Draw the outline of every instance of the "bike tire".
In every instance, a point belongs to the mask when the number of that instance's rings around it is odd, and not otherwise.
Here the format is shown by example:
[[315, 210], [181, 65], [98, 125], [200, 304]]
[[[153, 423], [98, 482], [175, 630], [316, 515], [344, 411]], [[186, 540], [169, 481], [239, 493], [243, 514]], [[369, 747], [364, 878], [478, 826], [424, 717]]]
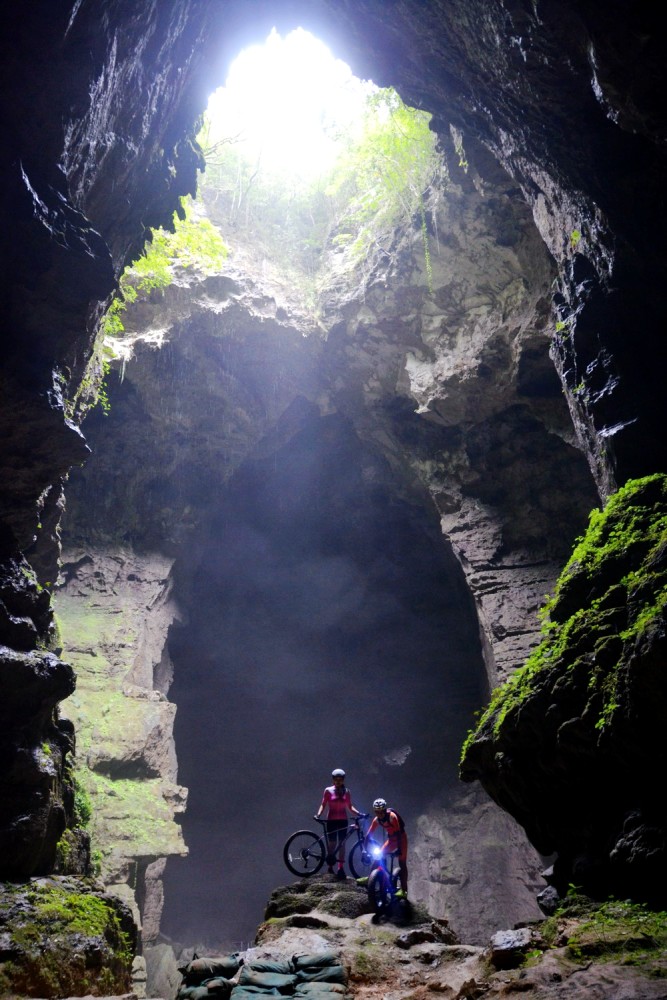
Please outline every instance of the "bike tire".
[[376, 918], [380, 918], [384, 916], [388, 916], [392, 898], [386, 873], [381, 868], [377, 868], [370, 874], [368, 885], [368, 897]]
[[[353, 846], [350, 851], [348, 858], [348, 865], [350, 872], [355, 879], [370, 876], [372, 867], [375, 862], [372, 857], [368, 864], [363, 863], [362, 856], [364, 850], [361, 843], [357, 842]], [[379, 846], [373, 841], [369, 841], [369, 852], [375, 846]]]
[[412, 917], [412, 908], [408, 899], [394, 899], [392, 909], [392, 921], [395, 925], [400, 927], [408, 925], [411, 921]]
[[291, 873], [300, 877], [310, 877], [316, 874], [322, 868], [325, 858], [325, 846], [322, 838], [311, 831], [301, 830], [291, 835], [285, 844], [283, 851], [283, 858], [287, 867]]

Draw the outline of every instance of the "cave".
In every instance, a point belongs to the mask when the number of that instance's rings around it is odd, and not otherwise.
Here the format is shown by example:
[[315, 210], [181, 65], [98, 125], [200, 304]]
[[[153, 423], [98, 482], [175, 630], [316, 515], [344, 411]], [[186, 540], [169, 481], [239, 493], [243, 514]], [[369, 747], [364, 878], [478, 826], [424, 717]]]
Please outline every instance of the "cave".
[[[664, 372], [662, 48], [653, 15], [588, 4], [443, 3], [273, 4], [181, 0], [170, 4], [38, 4], [30, 23], [16, 21], [4, 39], [3, 276], [5, 303], [0, 600], [3, 684], [1, 874], [8, 882], [101, 876], [106, 904], [136, 938], [135, 989], [147, 963], [149, 991], [171, 989], [179, 947], [246, 948], [271, 890], [286, 880], [281, 847], [291, 830], [309, 825], [332, 766], [344, 766], [359, 807], [384, 794], [409, 818], [412, 891], [436, 919], [450, 918], [462, 940], [481, 946], [497, 928], [539, 919], [538, 894], [563, 898], [573, 883], [600, 899], [616, 894], [664, 909], [667, 817], [649, 777], [665, 758], [659, 735], [664, 710]], [[241, 48], [297, 26], [313, 32], [360, 77], [394, 89], [410, 108], [426, 110], [445, 166], [420, 203], [355, 272], [340, 279], [341, 229], [322, 253], [336, 279], [320, 283], [315, 309], [289, 271], [239, 225], [222, 233], [232, 252], [216, 271], [193, 271], [126, 308], [122, 356], [103, 362], [101, 332], [125, 267], [138, 258], [153, 228], [173, 229], [181, 198], [203, 187], [199, 115]], [[43, 978], [18, 988], [33, 996], [62, 995]], [[537, 616], [546, 599], [550, 626]], [[127, 968], [114, 985], [130, 988]]]

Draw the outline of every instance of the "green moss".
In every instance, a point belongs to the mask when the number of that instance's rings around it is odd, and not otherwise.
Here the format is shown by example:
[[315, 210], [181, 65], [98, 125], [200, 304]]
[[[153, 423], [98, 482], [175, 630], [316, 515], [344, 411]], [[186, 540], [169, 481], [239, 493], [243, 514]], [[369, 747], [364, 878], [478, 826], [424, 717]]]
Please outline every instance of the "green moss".
[[88, 792], [76, 775], [74, 778], [74, 800], [75, 820], [76, 824], [82, 827], [87, 827], [90, 821], [92, 814], [92, 803]]
[[667, 951], [667, 912], [649, 910], [646, 906], [628, 901], [608, 900], [602, 903], [593, 901], [582, 895], [572, 894], [566, 899], [555, 915], [543, 923], [541, 930], [543, 939], [550, 946], [565, 945], [569, 957], [577, 961], [613, 961], [641, 967], [650, 975], [661, 977], [667, 974], [665, 958]]
[[8, 940], [11, 961], [0, 963], [0, 991], [1, 995], [42, 997], [92, 994], [98, 995], [125, 993], [129, 987], [135, 946], [128, 932], [122, 928], [117, 911], [112, 902], [90, 891], [87, 883], [73, 879], [32, 880], [24, 885], [0, 887], [0, 903], [3, 919], [3, 932]]
[[95, 896], [74, 894], [55, 888], [46, 896], [42, 894], [34, 894], [32, 900], [35, 906], [36, 918], [49, 924], [52, 933], [81, 933], [94, 936], [103, 936], [110, 918], [110, 912], [107, 905]]
[[[89, 830], [93, 849], [94, 869], [104, 877], [107, 870], [132, 857], [162, 856], [185, 853], [181, 827], [174, 820], [173, 785], [162, 778], [144, 776], [149, 766], [141, 756], [150, 733], [165, 722], [169, 712], [163, 703], [127, 693], [126, 684], [135, 659], [140, 621], [133, 607], [99, 606], [93, 599], [81, 603], [63, 598], [57, 599], [65, 641], [65, 656], [77, 671], [77, 690], [63, 705], [63, 712], [74, 724], [77, 734], [78, 759], [76, 774], [74, 822]], [[126, 770], [133, 777], [116, 778], [90, 770], [83, 762], [87, 759], [94, 761], [102, 771], [109, 762], [128, 762]]]
[[469, 733], [462, 750], [462, 761], [475, 740], [489, 730], [497, 735], [509, 714], [518, 711], [526, 698], [533, 694], [549, 672], [585, 671], [588, 676], [588, 716], [595, 716], [592, 725], [602, 732], [609, 724], [620, 705], [618, 683], [621, 669], [627, 669], [636, 641], [662, 623], [667, 602], [667, 569], [663, 555], [667, 547], [667, 476], [660, 474], [629, 482], [609, 499], [605, 509], [592, 511], [586, 533], [577, 540], [572, 555], [556, 585], [553, 596], [548, 597], [540, 613], [543, 637], [526, 661], [501, 688], [496, 689], [476, 728]]
[[69, 837], [66, 835], [70, 832], [66, 830], [65, 833], [58, 842], [56, 846], [56, 871], [62, 871], [67, 870], [69, 860], [71, 853], [71, 843]]
[[172, 807], [164, 800], [162, 779], [114, 779], [83, 769], [79, 774], [95, 805], [91, 826], [93, 841], [102, 844], [108, 841], [107, 831], [114, 830], [114, 840], [105, 853], [111, 856], [133, 857], [156, 856], [182, 853], [183, 847], [179, 827], [173, 822]]
[[367, 983], [379, 982], [388, 976], [392, 964], [386, 949], [386, 941], [367, 940], [361, 942], [352, 959], [350, 976], [353, 981]]

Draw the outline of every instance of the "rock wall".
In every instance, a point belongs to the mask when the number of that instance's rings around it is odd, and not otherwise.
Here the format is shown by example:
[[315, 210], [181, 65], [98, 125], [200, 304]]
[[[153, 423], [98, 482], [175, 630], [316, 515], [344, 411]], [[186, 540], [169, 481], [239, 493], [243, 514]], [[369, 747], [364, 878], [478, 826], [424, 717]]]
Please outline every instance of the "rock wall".
[[[75, 686], [72, 668], [47, 649], [59, 650], [49, 601], [56, 578], [64, 481], [71, 466], [82, 462], [89, 451], [77, 426], [101, 375], [101, 363], [94, 350], [95, 325], [130, 248], [141, 244], [145, 225], [169, 223], [179, 195], [193, 189], [198, 156], [190, 141], [197, 104], [193, 104], [193, 53], [202, 34], [205, 5], [184, 3], [162, 10], [154, 3], [141, 4], [130, 16], [117, 5], [89, 12], [84, 4], [37, 3], [29, 20], [13, 17], [2, 34], [3, 125], [8, 139], [0, 153], [4, 321], [1, 426], [0, 574], [4, 583], [0, 624], [8, 719], [3, 727], [2, 820], [0, 826], [3, 875], [26, 875], [51, 870], [59, 837], [73, 820], [73, 791], [67, 765], [73, 746], [72, 727], [57, 718], [55, 707]], [[138, 108], [136, 93], [151, 94]]]
[[[554, 300], [558, 318], [550, 345], [577, 437], [603, 496], [629, 477], [665, 468], [662, 378], [665, 362], [663, 289], [664, 63], [657, 9], [618, 9], [589, 0], [585, 4], [545, 0], [536, 6], [463, 0], [385, 5], [372, 2], [291, 4], [180, 2], [166, 6], [146, 1], [132, 7], [44, 2], [32, 6], [30, 19], [15, 17], [1, 37], [3, 111], [6, 140], [0, 153], [4, 317], [0, 536], [2, 673], [9, 697], [3, 722], [2, 873], [26, 874], [50, 868], [58, 836], [72, 817], [72, 790], [63, 767], [72, 745], [69, 728], [56, 718], [55, 705], [73, 689], [71, 668], [42, 646], [58, 648], [48, 602], [58, 559], [58, 522], [67, 470], [85, 459], [85, 444], [76, 426], [100, 371], [93, 352], [95, 322], [130, 249], [141, 244], [145, 226], [169, 221], [177, 195], [192, 188], [198, 155], [191, 143], [194, 118], [206, 99], [198, 72], [209, 57], [208, 82], [219, 83], [219, 64], [241, 40], [259, 39], [273, 23], [316, 25], [363, 74], [397, 86], [407, 101], [433, 110], [443, 135], [451, 124], [501, 162], [531, 213], [558, 269]], [[501, 484], [500, 497], [488, 493], [499, 477], [492, 460], [532, 427], [507, 415], [490, 451], [482, 440], [473, 454], [488, 472], [480, 490], [466, 483], [464, 502], [435, 487], [445, 515], [470, 526], [497, 505], [526, 512], [524, 475]], [[473, 556], [468, 574], [479, 564], [478, 605], [497, 643], [500, 664], [532, 641], [515, 618], [507, 630], [498, 585], [513, 564], [495, 544], [491, 545], [496, 595], [483, 606], [490, 563]], [[412, 372], [428, 410], [433, 371], [419, 359]], [[436, 427], [438, 458], [419, 457], [422, 474], [440, 472], [443, 428]], [[408, 422], [402, 432], [417, 454], [431, 438]], [[473, 552], [462, 532], [461, 553]], [[516, 630], [516, 650], [505, 639]]]
[[[536, 846], [559, 854], [549, 880], [562, 895], [574, 883], [597, 897], [630, 895], [660, 908], [664, 907], [667, 863], [664, 834], [665, 808], [647, 782], [647, 775], [662, 766], [664, 751], [661, 728], [667, 697], [662, 665], [664, 661], [667, 590], [665, 583], [665, 549], [667, 486], [664, 474], [626, 483], [609, 501], [604, 512], [596, 511], [556, 586], [548, 608], [548, 624], [540, 646], [495, 698], [475, 734], [468, 740], [461, 771], [466, 780], [479, 778], [497, 802], [518, 818]], [[579, 819], [571, 823], [571, 810]], [[561, 771], [564, 760], [571, 766]]]
[[[240, 471], [263, 461], [291, 462], [287, 445], [315, 423], [335, 418], [348, 421], [370, 454], [363, 460], [366, 489], [438, 513], [446, 547], [456, 554], [475, 602], [489, 688], [524, 657], [537, 638], [537, 608], [556, 578], [558, 562], [595, 498], [584, 459], [572, 443], [567, 410], [555, 375], [549, 373], [546, 294], [553, 274], [528, 213], [514, 195], [508, 178], [481, 153], [478, 166], [471, 150], [468, 168], [448, 178], [428, 206], [432, 230], [432, 293], [426, 278], [421, 228], [397, 233], [390, 254], [347, 284], [327, 284], [318, 318], [309, 314], [296, 284], [289, 285], [278, 261], [261, 258], [243, 233], [221, 231], [233, 250], [217, 275], [178, 272], [174, 285], [127, 308], [118, 372], [109, 383], [110, 413], [91, 416], [87, 425], [95, 457], [70, 481], [67, 535], [93, 553], [109, 552], [120, 540], [135, 547], [168, 546], [179, 554], [182, 603], [217, 600], [204, 585], [183, 584], [199, 576], [196, 551], [236, 544], [234, 509], [249, 502], [233, 484]], [[513, 825], [477, 796], [457, 794], [442, 773], [443, 796], [435, 797], [415, 837], [414, 878], [436, 913], [456, 917], [476, 941], [498, 921], [510, 923], [536, 914], [534, 897], [540, 862]], [[506, 894], [497, 889], [498, 852], [508, 846], [501, 868], [524, 873], [509, 880]], [[212, 634], [194, 655], [218, 663], [217, 640]], [[310, 500], [325, 511], [342, 501], [330, 489]], [[476, 864], [460, 850], [474, 829]], [[330, 463], [340, 462], [339, 445], [332, 433]], [[453, 683], [443, 698], [455, 703], [459, 696]], [[217, 521], [228, 525], [226, 544], [218, 535]], [[361, 495], [348, 497], [363, 518]], [[459, 746], [448, 749], [452, 775]], [[110, 591], [109, 600], [122, 612], [122, 602]]]
[[93, 801], [90, 829], [94, 850], [94, 861], [105, 883], [133, 906], [144, 944], [158, 937], [162, 897], [161, 876], [166, 856], [187, 854], [180, 826], [173, 819], [186, 808], [187, 790], [177, 784], [177, 762], [173, 738], [174, 706], [166, 699], [173, 674], [166, 644], [169, 627], [181, 617], [172, 596], [172, 559], [157, 553], [143, 555], [124, 550], [102, 552], [81, 550], [63, 553], [62, 576], [55, 603], [64, 648], [77, 673], [77, 690], [61, 707], [62, 716], [70, 720], [78, 735], [77, 779]]

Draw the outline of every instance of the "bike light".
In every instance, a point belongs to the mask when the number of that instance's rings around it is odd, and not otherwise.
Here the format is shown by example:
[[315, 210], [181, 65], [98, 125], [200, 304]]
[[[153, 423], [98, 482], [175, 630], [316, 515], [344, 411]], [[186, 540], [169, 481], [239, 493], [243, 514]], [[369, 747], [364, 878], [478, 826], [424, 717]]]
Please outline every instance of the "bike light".
[[382, 853], [382, 849], [379, 847], [374, 847], [372, 853], [375, 858], [379, 858], [380, 857]]

